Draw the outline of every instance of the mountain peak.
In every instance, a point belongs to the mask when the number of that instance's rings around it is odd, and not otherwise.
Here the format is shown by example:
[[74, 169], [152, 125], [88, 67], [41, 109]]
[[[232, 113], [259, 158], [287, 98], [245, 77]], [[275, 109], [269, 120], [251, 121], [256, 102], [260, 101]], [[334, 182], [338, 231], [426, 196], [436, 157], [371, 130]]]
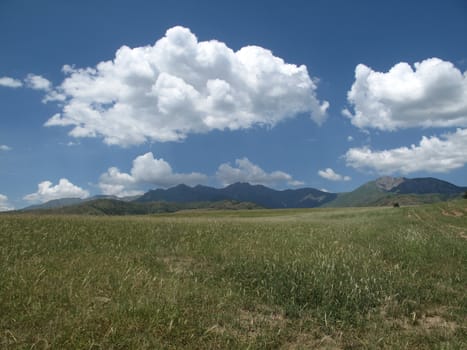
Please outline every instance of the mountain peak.
[[385, 191], [389, 191], [403, 183], [406, 179], [402, 177], [397, 178], [388, 176], [384, 176], [379, 178], [375, 181], [377, 187]]

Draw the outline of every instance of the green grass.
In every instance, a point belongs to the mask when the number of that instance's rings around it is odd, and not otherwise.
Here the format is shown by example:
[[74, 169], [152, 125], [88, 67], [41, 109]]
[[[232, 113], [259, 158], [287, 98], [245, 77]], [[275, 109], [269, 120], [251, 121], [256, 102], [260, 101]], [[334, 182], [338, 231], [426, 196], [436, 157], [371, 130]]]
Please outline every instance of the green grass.
[[209, 211], [189, 211], [153, 216], [109, 217], [25, 215], [0, 215], [0, 349], [300, 349], [467, 349], [467, 204], [464, 200], [427, 206], [396, 208], [313, 209], [287, 210]]

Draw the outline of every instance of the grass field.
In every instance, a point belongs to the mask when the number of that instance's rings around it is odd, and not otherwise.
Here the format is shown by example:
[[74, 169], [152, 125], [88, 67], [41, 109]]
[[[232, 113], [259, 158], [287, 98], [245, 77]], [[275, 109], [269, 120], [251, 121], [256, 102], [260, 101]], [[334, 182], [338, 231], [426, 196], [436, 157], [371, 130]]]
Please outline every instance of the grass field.
[[467, 349], [467, 200], [418, 207], [338, 209], [219, 211], [189, 211], [166, 215], [117, 217], [0, 215], [0, 349], [327, 349]]

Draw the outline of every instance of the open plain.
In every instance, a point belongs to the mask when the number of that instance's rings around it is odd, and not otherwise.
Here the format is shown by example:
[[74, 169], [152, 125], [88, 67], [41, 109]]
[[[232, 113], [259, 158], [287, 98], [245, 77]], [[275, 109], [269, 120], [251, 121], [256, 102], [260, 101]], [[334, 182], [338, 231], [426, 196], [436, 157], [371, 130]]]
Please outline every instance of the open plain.
[[0, 217], [0, 348], [5, 349], [361, 349], [467, 349], [467, 201], [459, 200], [431, 205], [395, 208], [304, 209], [294, 210], [184, 211], [165, 215], [103, 217], [58, 215], [5, 214]]

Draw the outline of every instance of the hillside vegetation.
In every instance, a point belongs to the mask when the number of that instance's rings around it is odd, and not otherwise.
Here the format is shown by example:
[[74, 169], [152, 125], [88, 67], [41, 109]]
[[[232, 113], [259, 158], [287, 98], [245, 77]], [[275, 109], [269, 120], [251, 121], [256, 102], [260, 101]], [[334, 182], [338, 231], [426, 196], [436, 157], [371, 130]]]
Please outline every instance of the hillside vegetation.
[[419, 207], [224, 211], [200, 210], [155, 215], [116, 217], [101, 216], [1, 215], [0, 221], [0, 348], [9, 349], [353, 349], [467, 349], [467, 202], [460, 200]]

